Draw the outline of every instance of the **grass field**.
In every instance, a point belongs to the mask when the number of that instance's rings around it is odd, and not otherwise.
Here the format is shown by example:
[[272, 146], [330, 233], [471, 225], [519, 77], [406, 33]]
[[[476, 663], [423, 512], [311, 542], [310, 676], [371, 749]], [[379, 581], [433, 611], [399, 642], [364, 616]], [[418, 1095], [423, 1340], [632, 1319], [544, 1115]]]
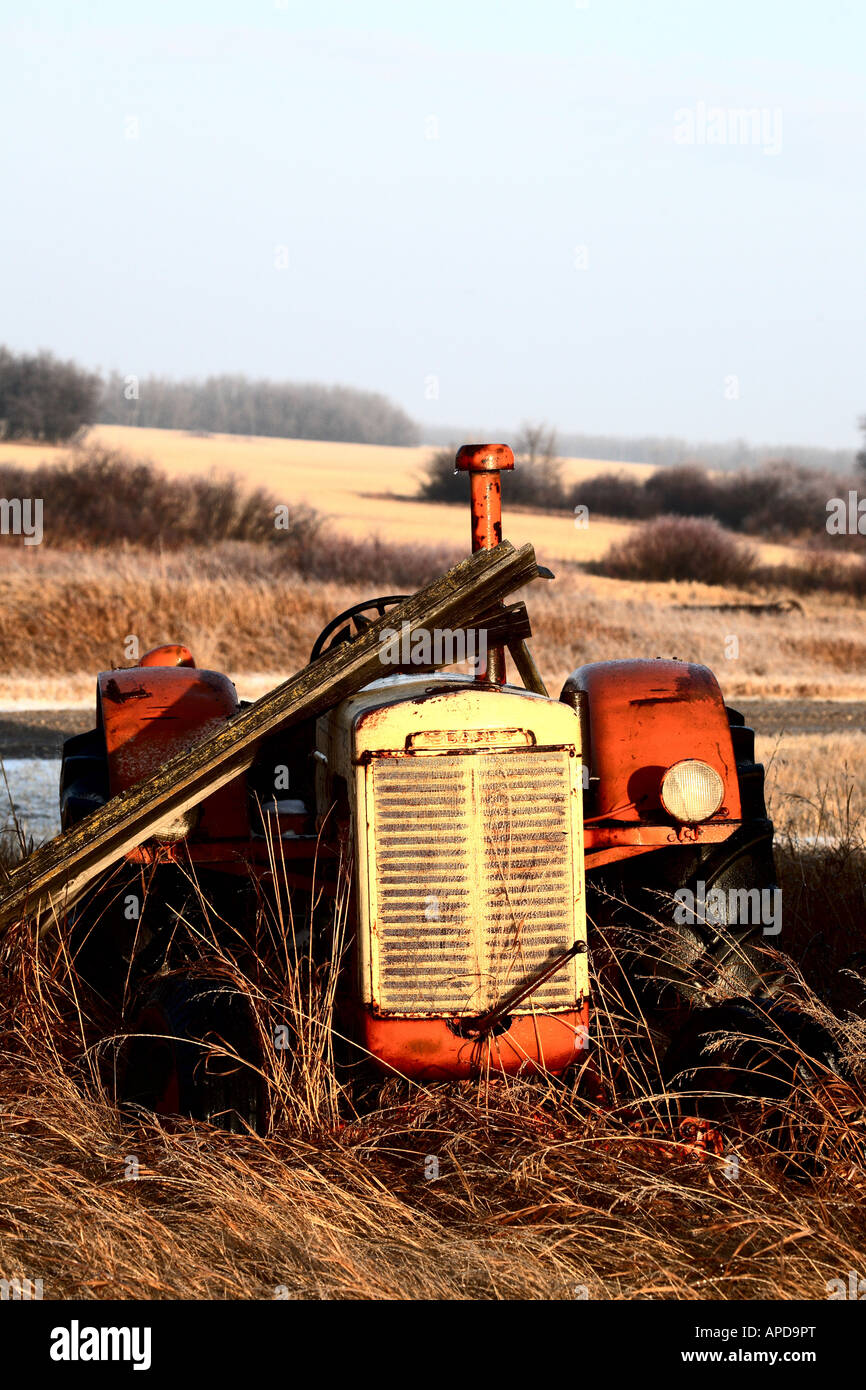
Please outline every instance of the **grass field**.
[[[262, 563], [254, 547], [219, 545], [207, 551], [161, 557], [129, 547], [108, 552], [64, 554], [51, 546], [51, 527], [63, 518], [48, 518], [42, 547], [4, 546], [0, 554], [0, 701], [77, 702], [90, 696], [92, 670], [122, 662], [123, 639], [135, 632], [144, 648], [165, 640], [186, 640], [202, 665], [223, 666], [244, 685], [244, 693], [255, 694], [305, 661], [316, 632], [333, 613], [366, 595], [417, 587], [417, 581], [371, 561], [368, 574], [353, 584], [294, 579]], [[592, 517], [587, 528], [576, 527], [568, 515], [506, 510], [505, 532], [516, 544], [532, 540], [539, 558], [558, 573], [553, 585], [536, 585], [532, 598], [537, 655], [552, 690], [579, 661], [631, 655], [677, 655], [716, 667], [728, 692], [858, 697], [866, 691], [866, 625], [856, 604], [816, 597], [802, 600], [801, 610], [777, 616], [722, 612], [707, 605], [754, 601], [755, 595], [692, 584], [636, 584], [586, 575], [574, 566], [602, 555], [612, 541], [627, 537], [631, 524]], [[438, 548], [449, 563], [468, 545], [468, 508], [415, 501], [422, 465], [431, 450], [225, 436], [203, 437], [170, 431], [101, 427], [91, 432], [98, 442], [153, 461], [170, 476], [232, 472], [251, 487], [264, 487], [292, 509], [309, 502], [325, 515], [335, 557], [345, 536], [367, 545], [372, 537], [422, 556]], [[32, 464], [63, 457], [63, 450], [0, 443], [0, 463]], [[612, 466], [600, 461], [570, 460], [563, 466], [574, 480]], [[763, 546], [767, 564], [797, 555], [788, 547]], [[739, 641], [737, 656], [731, 657], [731, 636]], [[643, 474], [650, 466], [622, 465]]]

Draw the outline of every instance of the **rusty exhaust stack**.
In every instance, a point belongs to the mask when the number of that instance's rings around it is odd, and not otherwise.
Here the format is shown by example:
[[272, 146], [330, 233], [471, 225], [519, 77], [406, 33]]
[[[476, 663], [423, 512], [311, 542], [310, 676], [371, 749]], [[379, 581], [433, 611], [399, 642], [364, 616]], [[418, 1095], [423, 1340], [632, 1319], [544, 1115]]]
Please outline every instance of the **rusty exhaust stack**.
[[[500, 471], [514, 469], [514, 456], [510, 447], [502, 443], [464, 445], [457, 452], [455, 463], [457, 471], [469, 472], [470, 478], [472, 533], [472, 551], [496, 547], [502, 539]], [[503, 646], [488, 649], [486, 670], [476, 667], [476, 680], [503, 685], [505, 680], [505, 655]]]

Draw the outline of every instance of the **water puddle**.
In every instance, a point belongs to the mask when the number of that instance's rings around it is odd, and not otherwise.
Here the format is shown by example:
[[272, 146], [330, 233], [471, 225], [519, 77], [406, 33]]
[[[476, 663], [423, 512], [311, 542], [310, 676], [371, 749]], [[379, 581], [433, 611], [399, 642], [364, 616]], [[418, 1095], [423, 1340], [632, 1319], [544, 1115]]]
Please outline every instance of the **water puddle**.
[[60, 767], [60, 759], [30, 758], [12, 758], [3, 760], [9, 790], [8, 794], [0, 773], [0, 832], [14, 833], [15, 816], [25, 834], [37, 843], [56, 835], [60, 829], [58, 794]]

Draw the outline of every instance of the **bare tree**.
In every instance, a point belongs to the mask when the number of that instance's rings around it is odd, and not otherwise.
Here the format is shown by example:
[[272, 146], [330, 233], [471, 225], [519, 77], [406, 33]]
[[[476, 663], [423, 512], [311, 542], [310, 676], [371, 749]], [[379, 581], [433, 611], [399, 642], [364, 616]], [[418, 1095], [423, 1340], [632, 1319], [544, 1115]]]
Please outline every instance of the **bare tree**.
[[566, 506], [562, 477], [562, 462], [559, 457], [556, 431], [543, 423], [524, 422], [515, 438], [514, 449], [516, 467], [513, 473], [504, 474], [503, 497], [514, 504], [546, 510], [560, 510]]
[[531, 466], [538, 464], [552, 465], [558, 463], [558, 444], [556, 431], [543, 423], [524, 422], [516, 438], [514, 448], [515, 458]]

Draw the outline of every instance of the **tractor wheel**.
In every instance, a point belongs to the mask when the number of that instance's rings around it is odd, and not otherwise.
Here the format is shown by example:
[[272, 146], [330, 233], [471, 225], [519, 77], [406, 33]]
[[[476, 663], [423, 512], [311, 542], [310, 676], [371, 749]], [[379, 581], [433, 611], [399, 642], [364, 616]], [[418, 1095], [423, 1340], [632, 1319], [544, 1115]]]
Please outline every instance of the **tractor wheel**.
[[262, 1052], [253, 1012], [245, 995], [228, 979], [180, 974], [156, 978], [143, 988], [132, 1011], [133, 1023], [123, 1047], [119, 1071], [121, 1100], [163, 1114], [181, 1114], [218, 1125], [235, 1133], [250, 1128], [262, 1134], [266, 1127], [266, 1086], [260, 1073]]
[[[738, 921], [743, 903], [759, 907], [776, 906], [771, 823], [745, 825], [721, 845], [678, 846], [652, 851], [587, 874], [587, 912], [603, 943], [607, 944], [641, 1006], [662, 1018], [693, 1006], [773, 989], [774, 974], [768, 970], [761, 948], [775, 939], [764, 935], [765, 924], [750, 911], [748, 922]], [[714, 910], [703, 911], [708, 899]]]
[[587, 910], [591, 921], [599, 926], [639, 1003], [662, 1023], [677, 1027], [694, 1006], [773, 991], [780, 972], [769, 966], [762, 947], [777, 945], [777, 922], [767, 919], [779, 906], [773, 852], [773, 824], [766, 816], [763, 767], [754, 761], [754, 734], [740, 713], [728, 707], [741, 798], [743, 824], [721, 844], [680, 844], [639, 854], [587, 874]]
[[689, 1115], [697, 1114], [714, 1124], [730, 1124], [760, 1133], [783, 1170], [799, 1180], [815, 1177], [822, 1169], [821, 1154], [828, 1103], [834, 1114], [851, 1107], [862, 1119], [862, 1106], [851, 1084], [850, 1069], [838, 1039], [818, 1020], [778, 1000], [741, 998], [696, 1011], [668, 1046], [663, 1067], [667, 1093]]
[[783, 1101], [797, 1085], [814, 1085], [824, 1076], [844, 1078], [848, 1071], [839, 1044], [826, 1027], [816, 1019], [776, 1000], [739, 998], [696, 1012], [670, 1045], [664, 1060], [664, 1074], [671, 1091], [683, 1093], [693, 1089], [720, 1097], [746, 1095], [769, 1101]]

